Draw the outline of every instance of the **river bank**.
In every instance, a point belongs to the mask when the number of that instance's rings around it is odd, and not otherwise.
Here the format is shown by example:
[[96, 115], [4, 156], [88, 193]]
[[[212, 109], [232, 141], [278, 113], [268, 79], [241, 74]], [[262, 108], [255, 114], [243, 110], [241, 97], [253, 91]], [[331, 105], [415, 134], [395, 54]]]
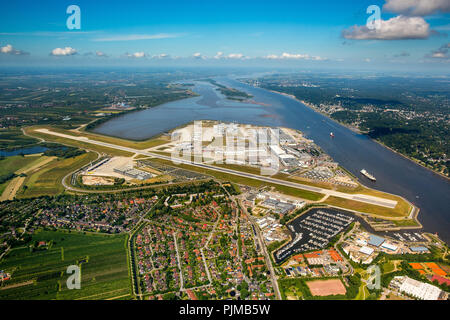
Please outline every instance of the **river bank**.
[[[371, 184], [371, 188], [381, 191], [401, 196], [420, 209], [420, 223], [424, 226], [424, 231], [437, 232], [444, 241], [450, 242], [450, 230], [448, 206], [450, 199], [450, 185], [447, 180], [420, 165], [377, 143], [366, 135], [358, 133], [303, 104], [296, 99], [237, 81], [231, 78], [219, 79], [230, 86], [254, 95], [254, 100], [268, 105], [267, 107], [251, 104], [231, 102], [218, 95], [211, 84], [197, 83], [194, 91], [202, 96], [176, 102], [168, 103], [137, 113], [126, 115], [107, 122], [100, 127], [97, 133], [110, 135], [133, 140], [147, 138], [194, 120], [207, 119], [275, 127], [286, 127], [300, 130], [309, 139], [314, 140], [317, 145], [348, 171], [357, 176], [362, 168], [366, 168], [377, 177], [376, 183]], [[330, 132], [335, 133], [335, 138], [330, 138]]]
[[[316, 112], [321, 114], [331, 120], [339, 124], [344, 126], [350, 130], [356, 133], [361, 134], [368, 136], [368, 132], [360, 130], [359, 128], [355, 127], [343, 122], [337, 120], [333, 118], [328, 114], [315, 107], [314, 105], [303, 100], [299, 99], [293, 95], [273, 90], [269, 90], [269, 91], [289, 97], [301, 103], [310, 108]], [[404, 154], [388, 146], [381, 141], [376, 139], [369, 138], [373, 141], [377, 143], [395, 153], [407, 159], [440, 176], [445, 178], [450, 181], [450, 177], [446, 176], [441, 172], [435, 170], [427, 166], [419, 160]]]

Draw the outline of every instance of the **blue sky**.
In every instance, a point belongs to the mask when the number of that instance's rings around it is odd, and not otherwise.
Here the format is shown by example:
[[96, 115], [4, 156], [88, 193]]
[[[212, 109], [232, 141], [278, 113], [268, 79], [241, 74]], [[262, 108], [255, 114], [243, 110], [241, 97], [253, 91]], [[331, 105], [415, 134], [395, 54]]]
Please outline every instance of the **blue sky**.
[[[217, 1], [213, 0], [157, 1], [98, 1], [24, 1], [16, 0], [0, 2], [0, 65], [177, 65], [271, 65], [328, 68], [365, 68], [435, 70], [444, 70], [450, 66], [448, 50], [450, 23], [448, 0], [438, 0], [434, 7], [430, 7], [425, 0], [414, 0], [420, 4], [414, 7], [404, 6], [412, 0], [306, 1], [267, 1], [263, 0]], [[369, 5], [377, 5], [382, 8], [381, 17], [384, 27], [379, 33], [364, 29], [368, 16], [366, 10]], [[67, 7], [74, 4], [81, 8], [81, 30], [67, 30], [66, 21], [69, 16], [66, 12]]]

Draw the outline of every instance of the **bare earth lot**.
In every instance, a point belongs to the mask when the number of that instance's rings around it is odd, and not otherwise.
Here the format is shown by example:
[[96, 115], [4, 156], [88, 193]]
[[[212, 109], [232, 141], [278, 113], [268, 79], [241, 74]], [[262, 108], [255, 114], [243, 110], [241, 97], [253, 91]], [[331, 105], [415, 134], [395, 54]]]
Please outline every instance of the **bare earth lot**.
[[345, 295], [346, 289], [341, 280], [337, 279], [331, 279], [327, 280], [321, 280], [309, 281], [306, 283], [310, 290], [313, 296], [318, 296], [341, 295]]

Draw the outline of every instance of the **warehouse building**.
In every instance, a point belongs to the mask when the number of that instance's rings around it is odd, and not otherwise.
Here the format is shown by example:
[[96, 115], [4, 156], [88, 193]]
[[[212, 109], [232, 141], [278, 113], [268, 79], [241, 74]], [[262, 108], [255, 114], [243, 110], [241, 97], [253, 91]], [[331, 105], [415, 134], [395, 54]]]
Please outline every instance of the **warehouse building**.
[[382, 248], [395, 252], [398, 248], [398, 247], [394, 245], [387, 242], [384, 242], [381, 246]]
[[370, 235], [369, 239], [368, 244], [377, 247], [379, 247], [384, 243], [385, 239], [381, 237], [374, 235]]
[[398, 288], [399, 291], [404, 293], [415, 298], [423, 300], [437, 300], [441, 298], [444, 294], [442, 290], [437, 287], [427, 283], [421, 282], [406, 276], [397, 276], [391, 281], [391, 286]]
[[144, 171], [132, 168], [127, 166], [128, 167], [116, 168], [115, 167], [114, 172], [130, 177], [135, 179], [142, 180], [146, 180], [152, 178], [153, 176], [152, 174]]

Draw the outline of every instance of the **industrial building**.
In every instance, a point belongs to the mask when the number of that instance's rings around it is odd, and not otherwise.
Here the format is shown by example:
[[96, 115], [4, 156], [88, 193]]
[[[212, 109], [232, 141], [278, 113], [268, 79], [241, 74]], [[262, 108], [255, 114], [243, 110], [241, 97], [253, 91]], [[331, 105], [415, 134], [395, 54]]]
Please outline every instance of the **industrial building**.
[[370, 235], [369, 239], [368, 244], [377, 247], [379, 247], [384, 243], [385, 239], [381, 237], [374, 235]]
[[404, 293], [415, 298], [423, 300], [437, 300], [443, 296], [444, 292], [437, 287], [427, 283], [421, 282], [406, 276], [397, 276], [392, 280], [391, 285], [393, 287], [398, 288], [399, 291]]
[[262, 206], [271, 209], [276, 213], [284, 215], [288, 213], [296, 208], [296, 206], [292, 204], [284, 202], [281, 202], [277, 200], [269, 198], [262, 203]]
[[410, 250], [414, 253], [425, 253], [429, 252], [429, 249], [423, 246], [419, 246], [415, 247], [410, 247]]
[[135, 169], [131, 167], [127, 166], [128, 167], [116, 168], [115, 167], [114, 172], [130, 177], [135, 179], [142, 180], [146, 180], [152, 178], [153, 176], [152, 174], [141, 170]]
[[361, 247], [359, 251], [360, 252], [362, 253], [370, 256], [374, 251], [374, 249], [372, 248], [370, 248], [366, 246], [362, 247]]
[[394, 245], [387, 242], [385, 242], [380, 246], [383, 248], [391, 251], [395, 251], [399, 248], [398, 247]]

